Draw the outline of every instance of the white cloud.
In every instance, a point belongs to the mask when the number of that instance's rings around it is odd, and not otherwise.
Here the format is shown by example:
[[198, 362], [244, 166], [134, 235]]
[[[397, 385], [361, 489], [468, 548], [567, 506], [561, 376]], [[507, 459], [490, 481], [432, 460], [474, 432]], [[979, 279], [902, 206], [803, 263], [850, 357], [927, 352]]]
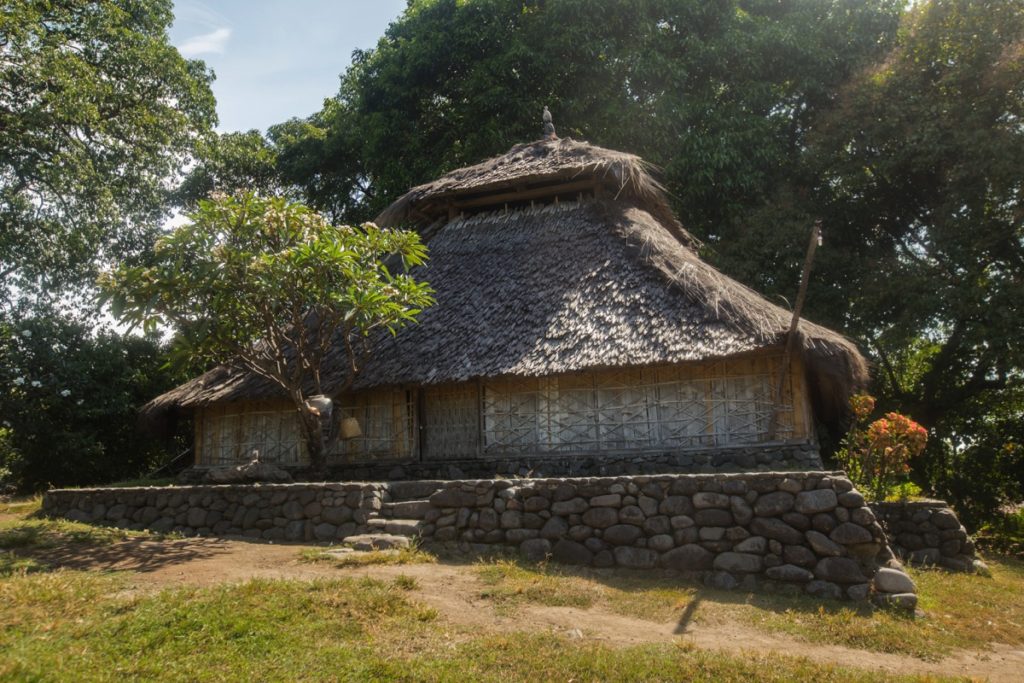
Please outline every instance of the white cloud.
[[220, 28], [208, 33], [199, 35], [189, 39], [179, 47], [179, 52], [186, 57], [194, 57], [204, 54], [215, 53], [219, 54], [224, 52], [228, 41], [232, 33], [231, 28]]

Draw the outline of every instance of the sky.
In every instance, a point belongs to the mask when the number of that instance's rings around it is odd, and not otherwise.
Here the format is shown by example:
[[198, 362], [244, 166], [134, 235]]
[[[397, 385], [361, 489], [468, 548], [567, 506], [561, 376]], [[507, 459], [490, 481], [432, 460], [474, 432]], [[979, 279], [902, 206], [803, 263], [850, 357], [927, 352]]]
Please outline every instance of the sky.
[[350, 63], [353, 50], [372, 48], [390, 23], [405, 9], [406, 0], [177, 0], [174, 5], [175, 21], [170, 31], [170, 40], [186, 58], [203, 60], [217, 74], [213, 86], [219, 120], [218, 130], [224, 132], [266, 128], [294, 117], [305, 117], [321, 109], [323, 100], [338, 93], [340, 75]]

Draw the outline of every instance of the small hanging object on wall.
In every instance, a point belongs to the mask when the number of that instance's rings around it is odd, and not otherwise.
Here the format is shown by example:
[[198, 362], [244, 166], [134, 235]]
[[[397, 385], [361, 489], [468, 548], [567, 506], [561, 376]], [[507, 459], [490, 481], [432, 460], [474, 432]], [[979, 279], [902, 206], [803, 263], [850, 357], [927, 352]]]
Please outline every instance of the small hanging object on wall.
[[546, 139], [553, 140], [558, 139], [552, 119], [552, 116], [547, 106], [544, 106], [543, 113], [543, 122], [544, 138]]
[[341, 420], [340, 429], [340, 438], [343, 440], [353, 439], [362, 436], [362, 430], [356, 417], [346, 417]]

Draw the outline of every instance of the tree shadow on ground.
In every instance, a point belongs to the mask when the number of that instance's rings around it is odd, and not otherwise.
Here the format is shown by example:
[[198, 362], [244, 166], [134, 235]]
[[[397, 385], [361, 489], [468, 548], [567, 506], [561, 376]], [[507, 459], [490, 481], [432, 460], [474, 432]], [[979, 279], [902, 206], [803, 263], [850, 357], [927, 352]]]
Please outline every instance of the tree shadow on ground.
[[227, 551], [227, 541], [208, 538], [173, 539], [157, 537], [133, 537], [112, 543], [99, 545], [71, 542], [47, 547], [17, 550], [16, 554], [30, 558], [42, 563], [51, 569], [63, 569], [97, 571], [127, 571], [145, 573], [159, 570], [170, 566], [213, 557]]

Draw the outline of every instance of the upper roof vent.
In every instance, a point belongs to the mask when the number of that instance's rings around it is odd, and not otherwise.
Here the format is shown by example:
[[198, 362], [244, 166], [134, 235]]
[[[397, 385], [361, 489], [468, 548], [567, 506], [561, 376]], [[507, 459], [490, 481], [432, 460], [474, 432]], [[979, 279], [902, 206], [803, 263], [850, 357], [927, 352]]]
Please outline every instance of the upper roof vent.
[[554, 125], [552, 120], [552, 116], [547, 106], [544, 106], [543, 113], [543, 133], [544, 139], [553, 140], [558, 139]]

